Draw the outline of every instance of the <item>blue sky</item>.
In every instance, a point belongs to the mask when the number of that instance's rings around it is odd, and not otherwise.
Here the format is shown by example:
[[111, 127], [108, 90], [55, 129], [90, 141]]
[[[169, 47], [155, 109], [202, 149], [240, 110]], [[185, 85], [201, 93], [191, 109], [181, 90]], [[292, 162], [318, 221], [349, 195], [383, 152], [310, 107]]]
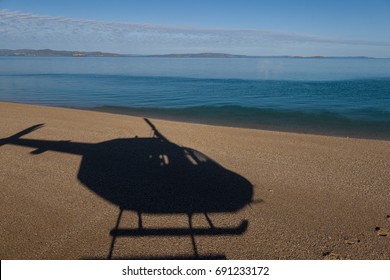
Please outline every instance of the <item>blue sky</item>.
[[206, 52], [220, 52], [253, 55], [322, 55], [349, 56], [361, 55], [380, 57], [390, 57], [390, 0], [345, 0], [311, 1], [297, 0], [293, 1], [271, 0], [196, 0], [159, 0], [112, 0], [108, 1], [76, 0], [0, 0], [0, 48], [46, 48], [70, 50], [103, 51], [134, 54], [152, 54]]

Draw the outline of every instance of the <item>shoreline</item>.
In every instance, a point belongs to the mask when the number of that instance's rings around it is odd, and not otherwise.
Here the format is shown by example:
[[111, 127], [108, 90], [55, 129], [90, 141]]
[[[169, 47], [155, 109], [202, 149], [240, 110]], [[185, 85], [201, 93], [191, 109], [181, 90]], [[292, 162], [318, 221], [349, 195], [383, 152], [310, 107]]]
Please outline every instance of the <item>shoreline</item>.
[[[215, 126], [151, 119], [91, 111], [0, 102], [0, 187], [3, 194], [0, 198], [0, 255], [1, 259], [251, 259], [390, 259], [390, 211], [389, 207], [390, 163], [390, 141], [345, 138]], [[208, 193], [214, 200], [208, 201], [200, 194], [217, 186], [221, 187], [214, 193]], [[118, 206], [125, 198], [130, 201], [122, 215]], [[134, 209], [142, 211], [142, 230], [137, 230], [141, 221]], [[237, 185], [241, 191], [224, 199]], [[115, 195], [115, 187], [124, 183], [126, 187]], [[187, 212], [192, 214], [192, 231], [189, 224]], [[119, 232], [122, 238], [112, 239]], [[210, 230], [210, 220], [215, 228]], [[196, 197], [191, 203], [185, 201]], [[145, 202], [150, 198], [154, 203]], [[120, 225], [115, 226], [119, 217]], [[208, 218], [200, 210], [207, 212]], [[159, 200], [163, 195], [165, 202]]]
[[296, 124], [284, 124], [280, 121], [276, 124], [263, 124], [245, 121], [237, 121], [232, 119], [228, 120], [224, 120], [220, 117], [216, 118], [197, 116], [191, 116], [175, 115], [164, 112], [167, 109], [161, 109], [162, 112], [159, 112], [153, 108], [139, 108], [140, 110], [136, 108], [119, 107], [115, 106], [86, 107], [63, 106], [21, 103], [9, 101], [0, 101], [1, 102], [6, 103], [39, 106], [54, 108], [64, 108], [84, 111], [99, 112], [117, 115], [123, 115], [137, 117], [144, 117], [177, 122], [233, 128], [240, 128], [245, 129], [260, 130], [290, 133], [295, 133], [307, 135], [328, 136], [342, 138], [347, 138], [373, 140], [390, 141], [390, 127], [388, 132], [384, 129], [378, 132], [377, 130], [372, 131], [368, 131], [370, 128], [366, 126], [360, 131], [357, 127], [351, 128], [340, 127], [329, 125], [326, 127], [315, 127], [314, 125], [310, 125], [310, 127], [302, 127], [302, 125]]
[[364, 127], [363, 131], [358, 131], [358, 128], [349, 128], [321, 127], [319, 128], [312, 125], [306, 128], [301, 125], [297, 124], [289, 126], [281, 124], [281, 122], [277, 124], [263, 124], [238, 121], [207, 118], [184, 116], [173, 116], [164, 113], [152, 112], [153, 108], [150, 112], [138, 112], [133, 109], [135, 108], [130, 109], [119, 107], [104, 106], [102, 107], [94, 107], [90, 108], [86, 107], [67, 107], [70, 108], [91, 111], [139, 117], [147, 117], [164, 120], [179, 122], [215, 126], [246, 129], [261, 130], [280, 132], [304, 134], [309, 135], [326, 136], [330, 136], [344, 138], [350, 138], [372, 140], [390, 141], [390, 132], [382, 131], [378, 133], [378, 131], [371, 132], [367, 131], [368, 127]]

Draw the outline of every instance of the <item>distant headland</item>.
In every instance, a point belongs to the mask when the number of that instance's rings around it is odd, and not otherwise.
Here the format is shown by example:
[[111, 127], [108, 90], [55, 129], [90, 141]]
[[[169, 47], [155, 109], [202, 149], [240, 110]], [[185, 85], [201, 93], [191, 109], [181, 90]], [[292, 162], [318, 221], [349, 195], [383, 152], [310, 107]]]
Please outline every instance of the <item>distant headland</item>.
[[238, 55], [222, 53], [196, 53], [174, 54], [166, 54], [144, 55], [125, 54], [109, 53], [97, 51], [90, 52], [84, 51], [66, 51], [62, 50], [42, 49], [37, 50], [33, 49], [18, 49], [14, 50], [8, 49], [0, 49], [0, 56], [16, 56], [39, 57], [107, 57], [158, 57], [165, 58], [163, 57], [172, 58], [292, 58], [296, 59], [303, 58], [312, 58], [316, 59], [325, 58], [348, 58], [371, 59], [375, 57], [359, 56], [291, 56], [287, 55], [275, 56], [260, 56]]
[[19, 49], [15, 50], [7, 49], [0, 49], [0, 56], [33, 56], [31, 57], [38, 56], [59, 57], [59, 56], [74, 57], [106, 57], [125, 56], [119, 54], [99, 52], [94, 52], [72, 51], [63, 51], [47, 49], [41, 49], [37, 50], [31, 49]]

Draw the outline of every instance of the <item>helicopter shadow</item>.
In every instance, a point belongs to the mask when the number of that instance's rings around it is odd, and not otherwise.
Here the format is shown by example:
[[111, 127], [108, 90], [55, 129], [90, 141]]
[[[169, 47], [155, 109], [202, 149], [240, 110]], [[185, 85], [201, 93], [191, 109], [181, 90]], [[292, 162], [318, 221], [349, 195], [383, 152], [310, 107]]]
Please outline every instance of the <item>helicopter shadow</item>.
[[[118, 238], [123, 237], [146, 236], [190, 236], [193, 250], [192, 255], [184, 256], [169, 256], [153, 257], [139, 256], [143, 259], [225, 259], [225, 255], [217, 255], [201, 256], [198, 252], [194, 236], [242, 235], [248, 228], [248, 220], [241, 221], [236, 227], [216, 227], [208, 214], [213, 213], [231, 213], [236, 212], [252, 202], [253, 186], [248, 180], [234, 172], [225, 168], [204, 154], [194, 149], [180, 146], [170, 141], [158, 131], [154, 124], [149, 119], [144, 119], [152, 131], [153, 137], [142, 137], [115, 139], [95, 144], [73, 142], [69, 141], [57, 141], [26, 139], [21, 137], [43, 126], [42, 124], [33, 126], [10, 137], [0, 140], [0, 146], [7, 144], [31, 147], [36, 149], [30, 153], [37, 155], [47, 151], [54, 151], [81, 155], [82, 157], [77, 177], [80, 182], [94, 193], [117, 206], [119, 210], [116, 224], [110, 233], [112, 239], [107, 256], [108, 260], [114, 258], [115, 245]], [[188, 228], [150, 228], [144, 226], [142, 214], [185, 214], [188, 218]], [[124, 211], [132, 211], [138, 214], [138, 228], [120, 228], [120, 224]], [[202, 213], [209, 226], [204, 228], [194, 227], [192, 221], [193, 214]]]

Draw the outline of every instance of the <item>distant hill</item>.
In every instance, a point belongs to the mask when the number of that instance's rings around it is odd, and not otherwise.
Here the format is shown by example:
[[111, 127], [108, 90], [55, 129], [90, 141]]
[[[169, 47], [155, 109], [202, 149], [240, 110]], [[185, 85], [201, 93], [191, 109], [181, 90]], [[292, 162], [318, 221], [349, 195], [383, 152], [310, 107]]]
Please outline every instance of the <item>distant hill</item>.
[[255, 56], [241, 55], [237, 55], [221, 53], [190, 53], [186, 54], [174, 54], [152, 55], [133, 55], [131, 56], [146, 57], [161, 57], [184, 58], [280, 58], [303, 59], [325, 59], [330, 58], [334, 59], [345, 58], [353, 59], [358, 58], [372, 58], [374, 57], [356, 56], [341, 57], [331, 56], [290, 56], [286, 55], [278, 56]]
[[372, 58], [370, 57], [361, 56], [349, 57], [336, 57], [314, 56], [255, 56], [237, 55], [221, 53], [197, 53], [177, 54], [143, 55], [119, 54], [113, 53], [95, 52], [73, 51], [62, 51], [47, 49], [34, 50], [32, 49], [20, 49], [16, 50], [4, 49], [0, 49], [0, 56], [39, 56], [58, 57], [62, 56], [67, 57], [147, 57], [188, 58], [290, 58], [295, 59], [306, 58], [330, 58], [334, 59], [339, 58]]
[[167, 57], [190, 58], [230, 58], [253, 57], [251, 56], [240, 55], [236, 55], [221, 53], [207, 53], [185, 54], [174, 54], [152, 55], [141, 55], [119, 54], [113, 53], [93, 52], [71, 51], [62, 51], [47, 49], [36, 50], [30, 49], [19, 49], [15, 50], [5, 49], [0, 49], [0, 56], [58, 56], [89, 57], [118, 57], [122, 56], [141, 57]]
[[189, 53], [187, 54], [174, 54], [154, 55], [147, 55], [147, 57], [169, 57], [188, 58], [244, 58], [257, 57], [255, 56], [237, 55], [221, 53], [192, 53], [194, 54]]
[[123, 56], [123, 55], [111, 53], [95, 52], [70, 51], [60, 51], [48, 49], [35, 50], [29, 49], [20, 49], [16, 50], [4, 49], [0, 49], [0, 56], [45, 56], [56, 57], [60, 56], [77, 57], [108, 57]]

